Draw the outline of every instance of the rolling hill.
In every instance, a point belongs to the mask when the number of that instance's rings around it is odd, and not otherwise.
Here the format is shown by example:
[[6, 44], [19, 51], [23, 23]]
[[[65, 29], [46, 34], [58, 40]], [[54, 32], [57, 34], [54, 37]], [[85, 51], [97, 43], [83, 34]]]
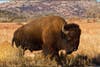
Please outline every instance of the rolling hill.
[[[10, 18], [8, 17], [15, 17], [11, 20], [14, 21], [16, 19], [18, 20], [25, 21], [30, 18], [37, 17], [43, 15], [59, 15], [65, 18], [75, 17], [86, 18], [96, 18], [96, 17], [100, 18], [100, 15], [97, 13], [100, 13], [100, 5], [99, 1], [98, 3], [94, 1], [72, 1], [58, 0], [60, 1], [56, 0], [54, 1], [50, 0], [46, 1], [47, 0], [37, 0], [31, 1], [33, 0], [27, 1], [28, 0], [23, 1], [13, 1], [5, 3], [1, 3], [0, 6], [0, 20], [2, 20], [2, 17], [4, 21], [4, 17]], [[5, 11], [6, 12], [9, 12], [7, 13], [6, 14], [5, 16]]]

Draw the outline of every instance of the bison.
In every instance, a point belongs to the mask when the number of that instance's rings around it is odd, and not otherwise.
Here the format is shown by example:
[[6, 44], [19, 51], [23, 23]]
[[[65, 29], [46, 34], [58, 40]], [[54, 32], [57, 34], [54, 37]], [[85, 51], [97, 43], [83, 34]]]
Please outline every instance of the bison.
[[[18, 47], [21, 46], [21, 48], [25, 50], [28, 49], [31, 51], [36, 50], [43, 50], [44, 55], [51, 55], [53, 57], [57, 57], [56, 61], [58, 61], [56, 62], [60, 61], [60, 57], [59, 59], [60, 54], [68, 54], [72, 53], [72, 52], [77, 50], [78, 48], [79, 43], [80, 39], [81, 30], [78, 25], [73, 23], [71, 24], [67, 24], [67, 23], [62, 17], [56, 16], [44, 16], [46, 17], [41, 17], [33, 20], [27, 24], [22, 26], [23, 27], [18, 28], [14, 33], [12, 41], [12, 45], [13, 45], [15, 41], [15, 45]], [[62, 62], [57, 63], [60, 64], [62, 64]]]

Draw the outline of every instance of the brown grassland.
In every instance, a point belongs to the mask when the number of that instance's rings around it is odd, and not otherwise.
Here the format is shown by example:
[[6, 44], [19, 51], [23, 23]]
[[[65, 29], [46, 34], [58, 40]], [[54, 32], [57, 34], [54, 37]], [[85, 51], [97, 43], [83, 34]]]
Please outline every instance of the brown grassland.
[[[14, 49], [11, 45], [11, 41], [13, 34], [13, 33], [17, 28], [21, 26], [21, 24], [15, 23], [0, 23], [0, 67], [32, 67], [39, 66], [37, 67], [46, 66], [50, 67], [55, 66], [57, 66], [56, 62], [54, 61], [56, 60], [50, 61], [51, 60], [47, 58], [45, 59], [42, 55], [41, 51], [35, 52], [33, 50], [32, 54], [29, 50], [25, 51], [25, 55], [23, 57], [22, 52], [24, 51], [20, 48], [18, 48], [14, 47]], [[89, 66], [89, 65], [91, 66], [100, 65], [100, 20], [98, 19], [92, 20], [94, 19], [88, 19], [90, 20], [84, 19], [69, 19], [66, 21], [71, 22], [73, 22], [79, 24], [81, 29], [82, 29], [81, 40], [80, 38], [80, 43], [79, 47], [77, 51], [72, 53], [71, 55], [68, 55], [66, 59], [67, 59], [67, 65], [65, 66]]]

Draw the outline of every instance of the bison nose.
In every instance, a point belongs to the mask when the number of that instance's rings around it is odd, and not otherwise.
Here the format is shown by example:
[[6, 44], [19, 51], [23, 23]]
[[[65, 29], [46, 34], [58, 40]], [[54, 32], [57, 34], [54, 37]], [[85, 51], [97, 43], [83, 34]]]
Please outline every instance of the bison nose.
[[71, 54], [72, 52], [73, 51], [69, 51], [68, 53], [67, 51], [67, 54]]

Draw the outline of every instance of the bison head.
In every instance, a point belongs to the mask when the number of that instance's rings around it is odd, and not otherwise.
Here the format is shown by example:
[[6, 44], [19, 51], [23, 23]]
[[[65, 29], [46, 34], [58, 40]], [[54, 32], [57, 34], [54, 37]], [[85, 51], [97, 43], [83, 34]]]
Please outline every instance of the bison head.
[[[65, 54], [69, 54], [72, 53], [73, 51], [76, 51], [78, 49], [78, 46], [79, 46], [80, 36], [81, 35], [81, 29], [79, 28], [79, 25], [73, 23], [65, 25], [62, 27], [62, 33], [64, 33], [64, 34], [62, 34], [62, 39], [63, 39], [63, 42], [61, 46], [62, 49], [59, 51], [59, 53], [61, 55], [61, 54], [64, 54], [65, 55]], [[64, 43], [64, 44], [63, 44]]]

